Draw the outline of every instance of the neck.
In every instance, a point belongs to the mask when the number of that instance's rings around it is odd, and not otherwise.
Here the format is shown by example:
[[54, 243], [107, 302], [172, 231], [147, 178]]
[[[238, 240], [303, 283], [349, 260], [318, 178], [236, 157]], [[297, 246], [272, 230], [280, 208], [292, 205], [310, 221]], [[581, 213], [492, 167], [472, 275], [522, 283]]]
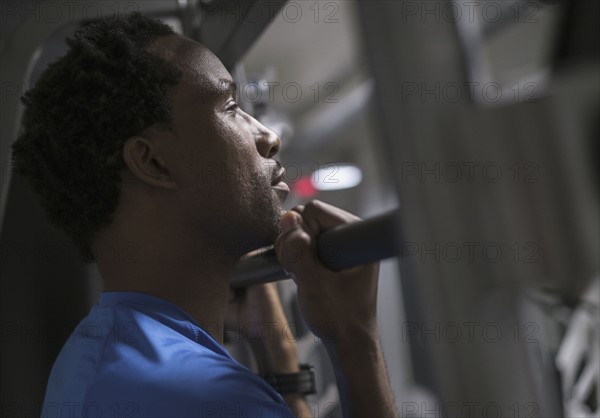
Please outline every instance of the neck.
[[[96, 242], [96, 248], [102, 248], [102, 254], [110, 255], [97, 258], [98, 267], [103, 278], [105, 291], [126, 291], [141, 292], [157, 296], [176, 304], [187, 312], [219, 343], [223, 344], [223, 326], [226, 313], [229, 288], [229, 278], [238, 257], [207, 244], [206, 241], [196, 239], [183, 231], [177, 231], [160, 228], [149, 233], [148, 228], [141, 227], [134, 231], [135, 227], [130, 222], [126, 228], [113, 228], [100, 234]], [[124, 258], [126, 252], [128, 257]]]

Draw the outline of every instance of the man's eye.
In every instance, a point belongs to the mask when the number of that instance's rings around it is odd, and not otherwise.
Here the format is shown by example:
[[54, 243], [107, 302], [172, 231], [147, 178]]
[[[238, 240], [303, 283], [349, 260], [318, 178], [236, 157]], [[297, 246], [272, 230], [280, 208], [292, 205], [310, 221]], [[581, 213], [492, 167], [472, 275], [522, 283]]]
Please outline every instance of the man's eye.
[[238, 109], [239, 107], [239, 105], [235, 102], [230, 102], [227, 107], [226, 110], [229, 111], [233, 111]]

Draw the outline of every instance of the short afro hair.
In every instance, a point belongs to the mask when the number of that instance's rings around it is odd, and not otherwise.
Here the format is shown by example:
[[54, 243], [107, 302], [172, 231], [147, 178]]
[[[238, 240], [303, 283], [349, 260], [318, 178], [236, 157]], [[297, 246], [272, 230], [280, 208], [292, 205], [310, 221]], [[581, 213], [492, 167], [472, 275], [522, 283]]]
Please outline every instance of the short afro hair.
[[69, 47], [67, 54], [50, 64], [32, 89], [26, 92], [21, 100], [25, 106], [22, 131], [12, 146], [13, 171], [28, 179], [33, 189], [38, 195], [51, 223], [65, 231], [80, 251], [84, 262], [94, 262], [92, 243], [97, 232], [111, 223], [119, 200], [122, 169], [126, 168], [121, 149], [127, 139], [154, 125], [171, 130], [172, 112], [166, 90], [178, 84], [182, 74], [176, 67], [148, 51], [149, 44], [156, 38], [176, 34], [171, 27], [159, 21], [135, 12], [124, 16], [115, 15], [81, 24], [74, 35], [66, 40]]

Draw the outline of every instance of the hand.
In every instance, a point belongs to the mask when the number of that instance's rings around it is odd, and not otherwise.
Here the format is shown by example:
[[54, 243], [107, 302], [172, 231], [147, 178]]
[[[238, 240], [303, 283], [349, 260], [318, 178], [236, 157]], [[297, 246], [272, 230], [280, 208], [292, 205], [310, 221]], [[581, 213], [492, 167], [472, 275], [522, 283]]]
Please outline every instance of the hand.
[[294, 273], [298, 289], [299, 304], [305, 321], [313, 333], [321, 338], [325, 345], [349, 340], [358, 333], [368, 336], [372, 339], [378, 340], [376, 313], [379, 262], [338, 272], [330, 271], [319, 262], [316, 252], [316, 237], [323, 231], [339, 225], [359, 221], [358, 217], [333, 206], [314, 200], [303, 206], [297, 207], [283, 215], [281, 220], [282, 232], [275, 242], [275, 248], [280, 263], [285, 269]]
[[356, 222], [359, 218], [342, 210], [318, 201], [311, 201], [304, 207], [300, 206], [285, 214], [281, 220], [282, 232], [275, 242], [275, 248], [280, 264], [295, 275], [295, 280], [298, 286], [298, 297], [300, 308], [306, 322], [313, 332], [320, 337], [326, 348], [334, 370], [344, 416], [398, 416], [394, 403], [394, 399], [384, 363], [377, 327], [376, 310], [379, 263], [362, 266], [336, 273], [324, 267], [316, 257], [316, 237], [323, 231], [341, 224]]
[[290, 373], [299, 371], [296, 343], [287, 322], [278, 293], [276, 283], [268, 283], [239, 289], [230, 289], [228, 309], [225, 320], [225, 327], [238, 330], [249, 344], [252, 350], [262, 374], [271, 373]]

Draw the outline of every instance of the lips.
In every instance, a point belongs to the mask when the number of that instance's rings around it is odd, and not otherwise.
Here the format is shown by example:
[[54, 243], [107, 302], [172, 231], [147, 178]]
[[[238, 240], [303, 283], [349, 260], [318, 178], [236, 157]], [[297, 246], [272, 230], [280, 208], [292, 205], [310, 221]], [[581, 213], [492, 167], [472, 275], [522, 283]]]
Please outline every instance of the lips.
[[272, 186], [275, 186], [281, 183], [286, 170], [285, 169], [279, 162], [275, 162], [277, 163], [277, 169], [273, 172]]
[[285, 201], [290, 192], [289, 186], [286, 183], [282, 181], [277, 184], [271, 187], [276, 192], [280, 199], [282, 203]]
[[279, 190], [283, 191], [287, 193], [290, 193], [290, 189], [288, 185], [284, 182], [282, 181], [277, 184], [271, 187], [275, 190]]
[[284, 182], [282, 180], [285, 173], [285, 169], [278, 162], [278, 168], [275, 172], [272, 182], [272, 188], [279, 196], [282, 202], [285, 200], [290, 192], [289, 186]]

